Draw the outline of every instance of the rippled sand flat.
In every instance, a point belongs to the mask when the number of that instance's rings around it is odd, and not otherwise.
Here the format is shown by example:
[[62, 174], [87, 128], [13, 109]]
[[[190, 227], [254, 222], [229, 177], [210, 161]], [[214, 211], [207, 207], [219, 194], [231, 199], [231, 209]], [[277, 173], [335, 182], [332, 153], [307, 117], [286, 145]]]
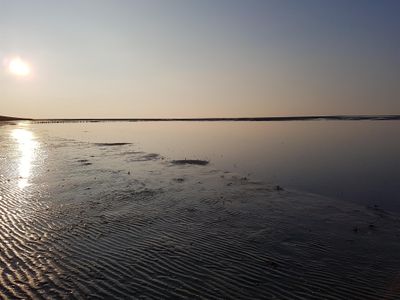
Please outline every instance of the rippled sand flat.
[[0, 126], [0, 298], [21, 299], [265, 299], [400, 299], [400, 218], [377, 207], [365, 207], [319, 196], [270, 186], [242, 175], [214, 169], [213, 164], [175, 164], [156, 153], [147, 153], [132, 143], [88, 143], [51, 136], [45, 130], [33, 129], [28, 125]]

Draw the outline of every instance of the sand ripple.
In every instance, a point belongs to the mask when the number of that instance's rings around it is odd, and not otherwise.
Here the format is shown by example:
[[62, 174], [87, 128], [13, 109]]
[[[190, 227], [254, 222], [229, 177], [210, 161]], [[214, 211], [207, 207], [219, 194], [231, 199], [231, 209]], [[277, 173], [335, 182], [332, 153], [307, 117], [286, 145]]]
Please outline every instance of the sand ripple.
[[320, 197], [287, 190], [280, 190], [238, 175], [215, 170], [209, 165], [200, 168], [188, 165], [172, 165], [167, 161], [153, 159], [156, 154], [147, 154], [136, 150], [134, 145], [114, 145], [110, 147], [42, 137], [37, 133], [38, 141], [42, 143], [44, 160], [37, 162], [38, 168], [28, 187], [22, 188], [18, 186], [17, 166], [20, 158], [16, 153], [15, 141], [8, 136], [8, 126], [1, 129], [2, 149], [0, 165], [0, 298], [9, 299], [304, 299], [400, 299], [399, 276], [400, 261], [399, 218], [376, 208], [365, 208]]

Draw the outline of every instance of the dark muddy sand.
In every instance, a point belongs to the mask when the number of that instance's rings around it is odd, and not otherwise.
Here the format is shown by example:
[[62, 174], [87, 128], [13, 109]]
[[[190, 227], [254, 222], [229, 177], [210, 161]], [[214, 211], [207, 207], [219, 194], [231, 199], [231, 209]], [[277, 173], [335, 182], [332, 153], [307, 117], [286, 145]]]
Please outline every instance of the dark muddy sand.
[[5, 299], [319, 299], [400, 299], [400, 218], [377, 207], [365, 207], [311, 194], [294, 191], [284, 187], [270, 186], [239, 174], [224, 172], [203, 161], [187, 160], [170, 161], [157, 154], [138, 151], [134, 144], [118, 143], [87, 143], [48, 136], [42, 132], [34, 132], [34, 138], [22, 129], [13, 136], [14, 126], [2, 126], [0, 130], [1, 147], [0, 160], [0, 298]]
[[192, 159], [185, 159], [183, 160], [172, 160], [171, 163], [175, 165], [199, 165], [204, 166], [210, 163], [209, 162], [209, 161], [204, 160]]

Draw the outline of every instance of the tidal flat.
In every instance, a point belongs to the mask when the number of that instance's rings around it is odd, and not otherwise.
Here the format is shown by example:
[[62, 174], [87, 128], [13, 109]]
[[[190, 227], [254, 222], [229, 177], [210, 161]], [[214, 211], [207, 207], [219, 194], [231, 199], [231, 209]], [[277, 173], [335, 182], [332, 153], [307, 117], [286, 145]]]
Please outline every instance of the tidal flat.
[[[397, 132], [399, 124], [385, 120], [385, 123], [318, 123], [318, 129], [312, 129], [310, 123], [273, 124], [176, 124], [136, 123], [38, 124], [34, 122], [20, 122], [0, 126], [0, 298], [9, 299], [335, 299], [400, 299], [400, 216], [397, 209], [398, 189], [392, 182], [398, 182], [398, 142], [380, 135]], [[331, 193], [332, 187], [350, 192], [346, 195]], [[339, 174], [354, 180], [340, 185]], [[326, 176], [332, 179], [328, 185], [318, 181]], [[302, 174], [291, 178], [280, 174]], [[378, 176], [380, 170], [386, 170], [386, 175]]]

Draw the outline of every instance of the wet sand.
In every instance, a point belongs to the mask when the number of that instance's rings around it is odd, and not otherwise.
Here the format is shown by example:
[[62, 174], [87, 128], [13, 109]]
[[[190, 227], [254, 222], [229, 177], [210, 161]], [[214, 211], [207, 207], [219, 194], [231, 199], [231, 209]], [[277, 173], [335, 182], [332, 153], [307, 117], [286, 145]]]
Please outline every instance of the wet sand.
[[1, 149], [0, 156], [0, 298], [67, 299], [355, 299], [400, 299], [400, 219], [398, 215], [384, 211], [378, 207], [366, 207], [266, 184], [247, 176], [215, 169], [212, 164], [176, 164], [159, 154], [139, 150], [135, 144], [121, 143], [89, 143], [55, 137], [39, 131], [29, 134], [28, 127], [2, 126], [0, 130]]

